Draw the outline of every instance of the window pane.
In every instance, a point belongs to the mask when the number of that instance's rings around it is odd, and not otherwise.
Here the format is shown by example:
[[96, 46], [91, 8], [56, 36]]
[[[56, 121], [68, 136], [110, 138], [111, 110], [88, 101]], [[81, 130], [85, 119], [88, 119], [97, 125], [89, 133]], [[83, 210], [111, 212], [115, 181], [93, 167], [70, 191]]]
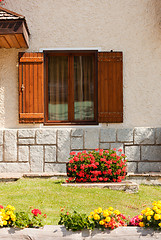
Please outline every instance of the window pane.
[[51, 56], [49, 57], [48, 76], [48, 119], [51, 120], [55, 121], [64, 120], [68, 120], [68, 57], [66, 56]]
[[94, 70], [93, 57], [91, 56], [75, 56], [74, 59], [74, 116], [75, 120], [94, 120]]

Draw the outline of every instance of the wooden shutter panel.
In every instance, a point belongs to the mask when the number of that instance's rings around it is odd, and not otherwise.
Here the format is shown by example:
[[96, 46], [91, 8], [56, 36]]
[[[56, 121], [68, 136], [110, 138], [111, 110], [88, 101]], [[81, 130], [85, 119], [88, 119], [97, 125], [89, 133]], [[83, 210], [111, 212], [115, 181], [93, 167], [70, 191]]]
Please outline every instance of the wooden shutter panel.
[[40, 123], [44, 121], [44, 73], [43, 75], [44, 64], [43, 53], [19, 53], [19, 122], [22, 123]]
[[123, 122], [123, 57], [122, 52], [99, 52], [98, 55], [98, 122], [103, 123], [118, 123]]

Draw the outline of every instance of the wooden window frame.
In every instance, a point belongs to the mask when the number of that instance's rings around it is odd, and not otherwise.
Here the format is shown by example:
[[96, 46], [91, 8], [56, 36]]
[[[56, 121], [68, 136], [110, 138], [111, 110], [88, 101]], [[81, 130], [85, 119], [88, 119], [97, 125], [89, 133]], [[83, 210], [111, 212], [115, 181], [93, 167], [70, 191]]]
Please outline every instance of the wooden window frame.
[[[44, 51], [44, 77], [45, 81], [44, 85], [45, 107], [45, 112], [44, 125], [97, 125], [98, 123], [98, 51], [96, 50], [51, 50], [47, 51]], [[73, 63], [71, 62], [73, 58], [73, 56], [86, 56], [89, 55], [93, 56], [94, 66], [94, 119], [93, 121], [89, 120], [70, 120], [74, 118], [74, 91], [73, 86], [74, 88], [74, 77], [72, 76], [71, 75], [73, 71]], [[68, 56], [68, 70], [69, 68], [68, 75], [68, 86], [71, 85], [68, 89], [68, 96], [72, 96], [68, 101], [69, 106], [68, 111], [68, 121], [53, 121], [48, 119], [48, 57], [51, 56]], [[70, 109], [72, 111], [69, 111], [69, 107]]]

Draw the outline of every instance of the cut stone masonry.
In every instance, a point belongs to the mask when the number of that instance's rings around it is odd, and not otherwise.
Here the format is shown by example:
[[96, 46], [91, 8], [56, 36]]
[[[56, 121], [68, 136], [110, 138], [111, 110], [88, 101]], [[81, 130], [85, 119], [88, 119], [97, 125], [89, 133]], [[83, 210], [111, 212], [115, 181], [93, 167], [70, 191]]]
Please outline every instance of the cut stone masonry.
[[36, 172], [59, 172], [61, 173], [66, 172], [66, 163], [68, 162], [69, 154], [72, 151], [92, 150], [98, 148], [106, 149], [113, 148], [117, 149], [122, 148], [128, 160], [128, 172], [142, 173], [143, 172], [157, 172], [161, 171], [161, 128], [133, 128], [135, 129], [128, 128], [124, 129], [106, 128], [95, 128], [97, 127], [83, 128], [61, 128], [25, 129], [8, 129], [0, 130], [0, 172], [15, 172], [19, 173]]

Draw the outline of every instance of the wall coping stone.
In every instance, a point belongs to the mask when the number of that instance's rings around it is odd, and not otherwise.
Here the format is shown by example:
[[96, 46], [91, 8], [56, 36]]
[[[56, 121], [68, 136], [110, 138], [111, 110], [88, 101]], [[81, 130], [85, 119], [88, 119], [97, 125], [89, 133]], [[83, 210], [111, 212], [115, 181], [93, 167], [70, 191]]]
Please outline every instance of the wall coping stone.
[[66, 240], [90, 240], [88, 239], [101, 240], [109, 239], [114, 240], [118, 239], [121, 240], [137, 240], [141, 239], [146, 240], [161, 239], [161, 232], [152, 230], [153, 229], [148, 229], [137, 227], [120, 227], [110, 231], [110, 230], [101, 231], [96, 229], [92, 230], [88, 230], [78, 231], [74, 232], [66, 230], [67, 229], [63, 226], [59, 225], [47, 225], [42, 228], [37, 229], [37, 228], [16, 229], [12, 228], [1, 228], [0, 231], [0, 239], [11, 240], [15, 239], [16, 240], [34, 239], [35, 240], [53, 240], [57, 239], [61, 240], [65, 239]]

